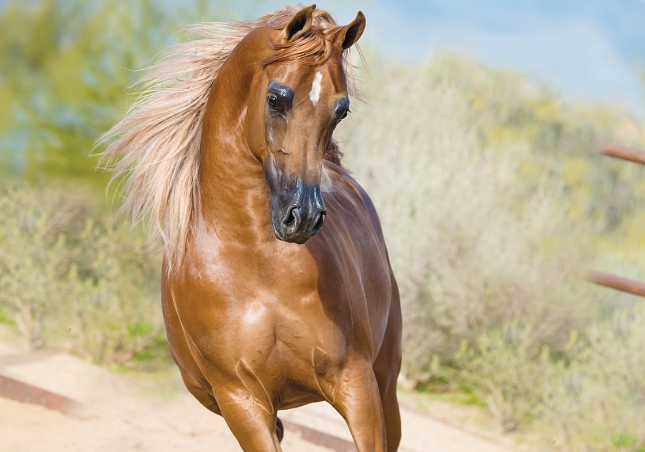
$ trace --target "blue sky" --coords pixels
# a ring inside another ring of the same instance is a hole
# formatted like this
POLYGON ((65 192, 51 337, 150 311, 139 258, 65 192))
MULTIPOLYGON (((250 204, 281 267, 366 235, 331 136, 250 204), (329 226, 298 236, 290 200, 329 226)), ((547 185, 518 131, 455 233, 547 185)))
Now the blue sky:
MULTIPOLYGON (((569 97, 608 101, 622 104, 645 118, 645 90, 639 74, 639 67, 645 73, 645 0, 406 0, 396 1, 374 0, 326 0, 317 2, 318 7, 331 10, 343 24, 351 21, 359 9, 366 14, 368 25, 361 43, 366 47, 378 50, 393 58, 419 62, 432 54, 433 49, 442 48, 470 55, 488 65, 515 69, 534 79, 548 82, 569 97)), ((255 16, 283 5, 284 1, 264 0, 253 7, 255 16)), ((244 0, 240 0, 240 7, 244 8, 244 0)))

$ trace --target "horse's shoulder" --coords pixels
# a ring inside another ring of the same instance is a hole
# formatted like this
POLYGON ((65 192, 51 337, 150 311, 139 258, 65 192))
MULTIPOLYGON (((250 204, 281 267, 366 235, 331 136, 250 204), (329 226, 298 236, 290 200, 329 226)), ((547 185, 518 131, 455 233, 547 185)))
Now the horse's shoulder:
POLYGON ((323 161, 323 167, 328 173, 332 182, 332 190, 336 193, 340 193, 358 203, 364 211, 377 234, 381 243, 385 246, 381 225, 376 209, 370 197, 363 187, 354 179, 346 169, 335 164, 329 161, 323 161))

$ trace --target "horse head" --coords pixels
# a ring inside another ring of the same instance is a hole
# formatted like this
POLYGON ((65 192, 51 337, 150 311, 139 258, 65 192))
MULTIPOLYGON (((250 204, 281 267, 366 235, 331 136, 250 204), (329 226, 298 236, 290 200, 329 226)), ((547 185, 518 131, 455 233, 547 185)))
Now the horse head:
POLYGON ((315 27, 315 4, 298 11, 284 27, 269 30, 269 54, 263 58, 264 69, 253 82, 249 99, 255 99, 247 115, 247 141, 254 155, 261 161, 270 191, 273 230, 277 239, 300 244, 305 243, 321 229, 326 217, 326 209, 321 192, 330 189, 331 183, 323 168, 323 159, 337 125, 349 112, 350 103, 344 65, 343 53, 358 41, 365 27, 365 17, 360 11, 355 20, 348 25, 325 28, 315 27), (302 58, 284 57, 285 53, 301 53, 308 46, 318 46, 322 52, 302 58))

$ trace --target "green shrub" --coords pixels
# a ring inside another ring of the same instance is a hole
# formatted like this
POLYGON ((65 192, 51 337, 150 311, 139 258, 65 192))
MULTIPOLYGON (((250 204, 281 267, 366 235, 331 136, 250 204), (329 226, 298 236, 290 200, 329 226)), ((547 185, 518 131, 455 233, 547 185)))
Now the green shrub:
POLYGON ((7 318, 12 319, 20 332, 32 347, 53 346, 64 347, 90 357, 98 362, 125 362, 160 335, 163 327, 158 301, 159 255, 146 246, 143 236, 106 213, 99 213, 90 197, 79 195, 79 188, 48 187, 43 189, 9 188, 0 192, 0 309, 7 318))
POLYGON ((639 306, 632 310, 623 310, 616 312, 611 320, 599 323, 587 329, 585 336, 581 338, 573 337, 567 347, 570 363, 566 369, 563 382, 551 382, 549 389, 553 395, 546 411, 546 419, 562 428, 562 434, 574 450, 605 450, 640 451, 645 448, 645 380, 645 328, 645 307, 639 306))
POLYGON ((529 351, 531 333, 524 326, 514 323, 480 336, 473 347, 464 344, 456 359, 461 370, 459 376, 467 387, 487 402, 501 430, 507 431, 533 423, 560 439, 561 449, 573 451, 642 451, 645 447, 645 356, 642 352, 645 348, 645 307, 640 306, 635 309, 617 311, 611 320, 599 322, 585 330, 583 335, 572 334, 565 347, 566 355, 556 360, 545 346, 537 356, 529 351))
POLYGON ((614 171, 595 163, 602 139, 616 138, 625 143, 645 142, 645 128, 625 114, 607 115, 601 107, 562 103, 556 94, 513 73, 487 69, 468 60, 440 53, 420 66, 387 65, 374 70, 373 86, 364 93, 370 107, 355 106, 354 121, 340 131, 341 144, 346 153, 347 165, 372 196, 381 216, 392 262, 401 289, 405 321, 404 373, 412 382, 430 379, 430 358, 438 353, 442 363, 450 365, 464 338, 472 345, 482 332, 517 320, 529 326, 531 348, 535 354, 546 344, 558 352, 573 327, 580 327, 597 314, 607 296, 575 279, 594 258, 597 233, 619 227, 610 213, 615 191, 623 193, 622 199, 632 200, 624 188, 634 184, 620 170, 615 172, 617 182, 601 201, 591 202, 595 179, 614 171))
POLYGON ((514 430, 518 425, 530 423, 544 410, 544 390, 546 382, 553 372, 553 364, 550 359, 548 347, 544 346, 536 357, 532 343, 533 333, 529 328, 516 322, 506 324, 502 330, 496 330, 478 337, 475 346, 470 348, 465 340, 456 356, 456 361, 461 370, 459 376, 463 380, 463 384, 484 399, 495 417, 502 432, 514 430))

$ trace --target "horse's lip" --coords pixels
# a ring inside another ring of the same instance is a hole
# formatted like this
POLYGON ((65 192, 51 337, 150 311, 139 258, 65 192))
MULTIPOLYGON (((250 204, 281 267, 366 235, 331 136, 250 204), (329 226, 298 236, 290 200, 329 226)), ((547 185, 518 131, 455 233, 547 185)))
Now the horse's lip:
POLYGON ((286 234, 280 231, 274 225, 273 229, 275 237, 280 240, 289 243, 303 244, 307 242, 316 233, 310 234, 301 234, 299 230, 298 233, 292 234, 286 234))
POLYGON ((296 231, 292 233, 282 230, 274 224, 273 227, 273 231, 276 238, 282 241, 289 243, 303 244, 305 243, 316 234, 320 230, 313 230, 309 231, 301 228, 296 231))

